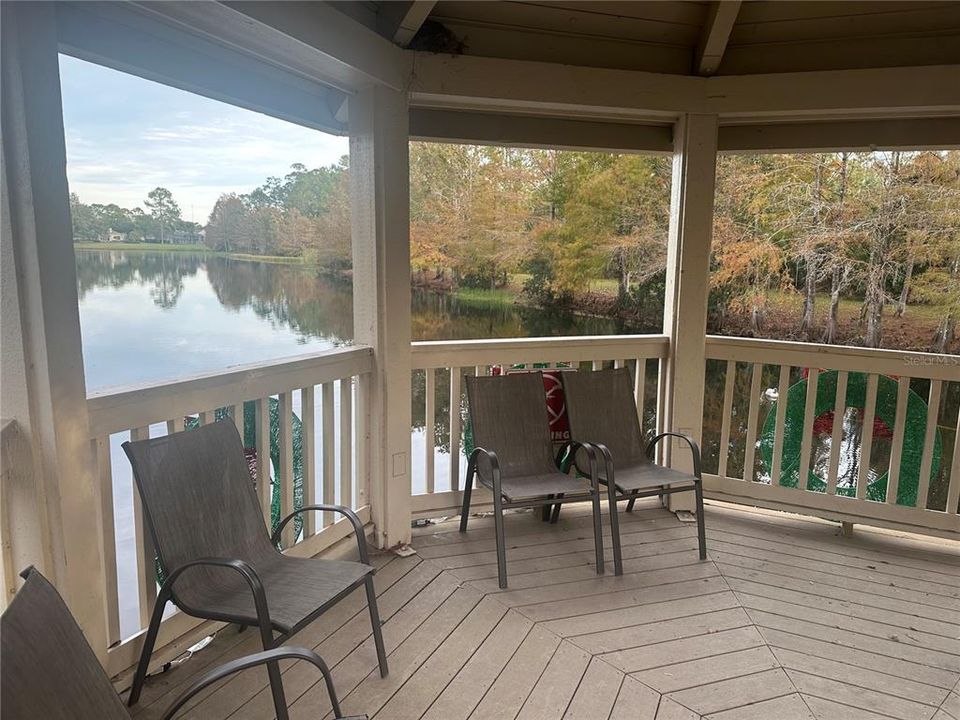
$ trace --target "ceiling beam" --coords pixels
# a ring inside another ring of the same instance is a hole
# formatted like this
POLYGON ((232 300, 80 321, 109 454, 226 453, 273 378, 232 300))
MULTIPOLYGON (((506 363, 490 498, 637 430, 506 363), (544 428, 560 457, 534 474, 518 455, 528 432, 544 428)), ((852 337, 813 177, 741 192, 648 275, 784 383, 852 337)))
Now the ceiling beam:
POLYGON ((716 0, 710 4, 706 20, 702 30, 695 56, 694 69, 695 75, 708 76, 715 74, 719 67, 741 6, 740 0, 716 0))
POLYGON ((412 109, 410 113, 410 136, 412 140, 520 147, 591 151, 659 153, 669 154, 673 147, 671 124, 655 125, 632 123, 621 123, 528 116, 424 109, 412 109))
POLYGON ((564 117, 655 119, 686 113, 716 114, 741 120, 858 118, 867 117, 912 117, 922 113, 944 115, 960 113, 960 65, 882 68, 735 76, 697 77, 472 56, 437 55, 408 51, 414 58, 411 85, 411 106, 516 113, 534 113, 564 117))
MULTIPOLYGON (((384 85, 396 90, 404 90, 410 71, 410 62, 401 49, 369 28, 322 2, 222 2, 211 0, 172 0, 165 2, 138 2, 134 3, 139 9, 198 34, 202 34, 249 54, 253 54, 310 78, 351 93, 372 83, 384 85)), ((121 3, 83 3, 83 4, 113 6, 121 3)))
POLYGON ((743 124, 720 126, 717 149, 722 152, 820 152, 894 150, 939 150, 960 148, 960 117, 812 122, 807 123, 743 124))
POLYGON ((335 111, 347 98, 344 93, 325 84, 307 79, 166 22, 127 3, 85 3, 65 2, 56 4, 58 42, 61 51, 73 56, 207 97, 327 132, 346 134, 347 124, 335 116, 335 111))
POLYGON ((427 19, 436 4, 436 0, 414 0, 406 3, 400 2, 382 3, 378 14, 383 16, 383 24, 387 26, 382 29, 385 34, 392 38, 393 42, 402 47, 407 47, 427 19))

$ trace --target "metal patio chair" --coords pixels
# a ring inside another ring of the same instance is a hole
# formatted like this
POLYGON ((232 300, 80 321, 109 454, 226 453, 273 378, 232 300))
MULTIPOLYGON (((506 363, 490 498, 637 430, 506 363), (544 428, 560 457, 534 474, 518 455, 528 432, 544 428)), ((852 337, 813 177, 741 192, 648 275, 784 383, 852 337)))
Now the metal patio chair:
POLYGON ((563 473, 558 469, 550 435, 542 372, 525 372, 496 377, 466 377, 466 384, 469 403, 469 414, 475 446, 469 460, 463 498, 460 531, 466 532, 474 477, 493 492, 499 587, 507 588, 507 579, 503 511, 510 508, 540 507, 572 502, 591 501, 593 505, 593 519, 597 574, 602 574, 604 569, 599 482, 595 450, 589 447, 583 448, 590 458, 589 481, 563 473))
MULTIPOLYGON (((370 565, 362 522, 350 508, 333 505, 312 505, 301 508, 280 521, 271 538, 266 527, 236 427, 229 419, 161 437, 122 444, 131 464, 145 515, 165 577, 155 604, 128 702, 132 707, 139 699, 166 603, 170 601, 189 616, 258 627, 264 650, 275 648, 357 588, 364 584, 381 675, 386 677, 388 670, 373 582, 374 568, 370 565), (353 525, 359 549, 360 562, 290 557, 277 550, 281 531, 298 513, 329 510, 346 516, 353 525)), ((266 664, 278 719, 287 720, 286 706, 278 663, 271 660, 266 664)))
MULTIPOLYGON (((31 567, 20 574, 26 581, 0 619, 0 715, 6 720, 130 720, 130 716, 59 593, 40 572, 31 567)), ((336 718, 343 718, 329 671, 317 653, 302 648, 283 647, 240 658, 209 671, 196 681, 168 707, 162 717, 169 720, 191 699, 208 686, 238 671, 278 660, 298 659, 313 663, 323 675, 336 718)))
MULTIPOLYGON (((700 560, 706 560, 706 551, 700 451, 694 439, 680 433, 666 432, 655 435, 647 444, 642 437, 631 374, 627 368, 560 373, 572 440, 591 444, 600 455, 600 482, 607 486, 610 517, 613 538, 615 573, 622 573, 622 561, 617 500, 628 500, 628 511, 632 511, 635 500, 642 497, 692 491, 695 495, 700 560), (656 464, 652 459, 657 442, 668 437, 679 437, 689 445, 693 458, 693 475, 656 464)), ((589 469, 589 460, 574 452, 573 459, 581 473, 589 469)))

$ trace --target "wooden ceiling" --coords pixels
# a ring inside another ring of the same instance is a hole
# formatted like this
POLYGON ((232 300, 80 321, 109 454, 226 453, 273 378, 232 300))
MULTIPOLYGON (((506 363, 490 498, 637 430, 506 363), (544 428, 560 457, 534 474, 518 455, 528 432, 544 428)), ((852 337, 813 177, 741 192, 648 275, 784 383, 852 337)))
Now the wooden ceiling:
POLYGON ((334 6, 402 46, 425 49, 441 38, 454 45, 462 43, 462 54, 685 75, 731 75, 902 66, 960 64, 960 2, 753 0, 742 2, 649 1, 455 1, 419 2, 333 2, 334 6))

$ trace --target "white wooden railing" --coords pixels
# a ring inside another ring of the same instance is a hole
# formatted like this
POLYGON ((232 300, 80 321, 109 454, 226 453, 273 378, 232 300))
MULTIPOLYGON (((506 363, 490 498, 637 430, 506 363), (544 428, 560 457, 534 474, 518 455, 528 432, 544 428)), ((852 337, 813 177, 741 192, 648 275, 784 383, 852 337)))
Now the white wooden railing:
POLYGON ((705 490, 708 497, 820 516, 848 522, 873 524, 931 534, 954 535, 960 531, 957 509, 960 498, 960 426, 954 407, 940 409, 951 383, 960 383, 960 356, 710 336, 706 343, 705 419, 720 410, 719 423, 704 422, 705 490), (847 415, 847 399, 855 399, 859 408, 847 415), (826 405, 843 422, 836 422, 824 415, 826 405), (946 415, 947 431, 938 427, 938 416, 946 415), (882 431, 882 443, 874 428, 882 431))
MULTIPOLYGON (((960 358, 955 356, 710 336, 706 343, 703 443, 707 497, 854 522, 953 536, 959 532, 960 464, 956 409, 943 404, 948 430, 938 429, 938 410, 952 383, 960 383, 960 358), (847 415, 847 396, 857 382, 864 386, 863 411, 847 415), (818 388, 822 405, 824 389, 831 389, 829 403, 838 422, 817 421, 818 388), (874 422, 879 418, 884 437, 874 437, 874 422), (794 396, 793 410, 788 413, 788 402, 773 402, 794 396), (796 486, 770 481, 784 476, 796 486), (926 403, 937 410, 917 415, 926 403), (908 427, 919 416, 922 427, 908 427)), ((412 509, 415 517, 455 514, 461 500, 460 493, 466 462, 461 440, 464 416, 463 375, 490 373, 493 367, 589 368, 627 364, 634 369, 639 410, 646 434, 663 429, 663 363, 669 352, 668 336, 630 336, 426 342, 412 344, 414 417, 421 417, 412 434, 412 509), (438 443, 438 432, 449 439, 438 443)), ((489 495, 481 490, 475 503, 488 503, 489 495)))
MULTIPOLYGON (((415 409, 423 408, 423 431, 415 430, 412 437, 412 509, 414 516, 434 516, 455 513, 461 502, 462 487, 466 461, 461 441, 464 404, 462 378, 468 374, 487 375, 495 366, 507 370, 521 365, 527 368, 568 368, 593 369, 603 366, 629 366, 634 373, 638 411, 645 431, 659 430, 663 415, 663 363, 669 349, 669 337, 662 335, 635 335, 631 336, 598 336, 522 339, 420 342, 412 344, 412 360, 415 409), (439 453, 436 433, 438 428, 449 437, 448 447, 439 453), (447 411, 438 418, 438 408, 446 405, 447 411), (418 397, 417 388, 422 388, 422 398, 418 397)), ((474 497, 474 505, 478 508, 490 502, 489 493, 482 489, 474 497)))
MULTIPOLYGON (((294 428, 300 422, 303 503, 335 502, 353 507, 365 523, 370 521, 368 464, 368 412, 365 388, 374 364, 371 348, 354 347, 237 368, 225 372, 130 389, 109 389, 88 397, 90 431, 100 480, 102 521, 100 527, 105 564, 105 597, 109 647, 107 668, 112 676, 125 672, 136 660, 157 590, 153 548, 128 464, 120 446, 124 440, 155 436, 228 417, 235 422, 242 436, 253 437, 257 456, 257 488, 266 519, 271 519, 271 476, 280 479, 281 516, 294 508, 294 428), (271 401, 276 405, 274 434, 278 437, 280 467, 271 467, 271 401)), ((307 513, 300 538, 285 537, 286 552, 302 556, 312 555, 352 532, 348 522, 307 513)), ((180 613, 170 613, 162 625, 156 658, 171 657, 210 628, 180 613)))

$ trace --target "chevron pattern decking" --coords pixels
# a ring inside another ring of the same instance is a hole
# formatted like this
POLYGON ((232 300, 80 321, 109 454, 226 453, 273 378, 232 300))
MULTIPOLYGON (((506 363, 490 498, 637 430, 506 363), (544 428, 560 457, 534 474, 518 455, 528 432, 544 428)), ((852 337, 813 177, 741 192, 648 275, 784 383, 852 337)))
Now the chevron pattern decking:
MULTIPOLYGON (((509 590, 498 589, 492 521, 477 517, 463 536, 450 521, 420 530, 413 541, 419 555, 403 558, 380 554, 377 580, 391 675, 380 679, 361 594, 348 599, 298 636, 297 643, 315 646, 332 667, 345 712, 362 712, 386 720, 531 719, 708 720, 960 720, 960 543, 858 529, 852 538, 839 537, 835 525, 791 516, 713 504, 707 509, 709 561, 697 561, 695 526, 681 524, 668 511, 648 505, 623 519, 625 575, 597 577, 592 568, 592 534, 588 510, 572 506, 555 526, 540 523, 530 512, 507 516, 509 590)), ((208 694, 184 716, 206 720, 256 720, 273 717, 265 673, 247 672, 208 694)), ((156 717, 167 700, 203 668, 254 648, 254 634, 225 630, 196 658, 149 682, 137 718, 156 717)), ((301 663, 284 669, 292 719, 328 717, 329 705, 314 673, 301 663)))

